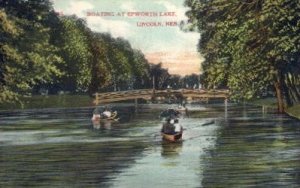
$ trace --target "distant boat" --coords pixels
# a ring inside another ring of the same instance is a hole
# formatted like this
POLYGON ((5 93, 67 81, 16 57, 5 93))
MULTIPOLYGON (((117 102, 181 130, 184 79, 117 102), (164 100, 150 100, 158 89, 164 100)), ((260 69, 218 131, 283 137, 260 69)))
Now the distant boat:
POLYGON ((162 135, 162 139, 167 141, 174 142, 181 141, 182 139, 182 137, 183 131, 180 132, 175 134, 167 134, 162 132, 161 135, 162 135))
POLYGON ((110 117, 103 117, 102 115, 100 116, 101 115, 97 116, 93 116, 92 121, 102 121, 100 120, 109 121, 117 121, 120 119, 116 117, 118 116, 117 111, 114 111, 110 117))

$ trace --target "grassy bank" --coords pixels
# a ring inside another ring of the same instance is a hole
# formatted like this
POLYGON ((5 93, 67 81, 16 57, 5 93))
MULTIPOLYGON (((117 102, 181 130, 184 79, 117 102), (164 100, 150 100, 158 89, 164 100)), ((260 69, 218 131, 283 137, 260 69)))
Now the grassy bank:
POLYGON ((24 109, 45 108, 63 108, 82 107, 93 106, 93 98, 92 98, 87 95, 55 95, 43 96, 39 95, 37 96, 25 97, 20 100, 22 100, 22 104, 19 103, 15 104, 11 104, 7 103, 5 104, 1 104, 0 109, 1 110, 5 110, 24 109))
POLYGON ((277 109, 277 103, 276 98, 265 98, 261 99, 255 99, 247 101, 248 103, 260 106, 265 106, 265 107, 277 109))
POLYGON ((296 117, 294 118, 300 119, 300 104, 299 104, 297 105, 296 105, 292 107, 286 109, 286 113, 290 115, 291 116, 296 117))
MULTIPOLYGON (((277 103, 276 98, 266 98, 264 99, 259 99, 248 101, 250 103, 255 105, 264 106, 268 108, 278 109, 277 108, 277 103)), ((285 112, 289 115, 298 119, 300 119, 300 104, 294 106, 286 108, 285 112)))

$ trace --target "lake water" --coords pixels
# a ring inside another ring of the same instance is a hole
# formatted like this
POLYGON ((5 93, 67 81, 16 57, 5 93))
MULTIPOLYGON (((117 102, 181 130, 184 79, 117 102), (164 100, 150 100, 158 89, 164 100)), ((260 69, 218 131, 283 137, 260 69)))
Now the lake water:
POLYGON ((179 120, 185 130, 183 136, 183 143, 166 143, 161 140, 160 131, 162 122, 158 117, 161 110, 171 106, 165 105, 159 105, 150 109, 145 107, 135 114, 132 108, 123 107, 118 109, 121 118, 119 122, 107 123, 92 125, 90 120, 93 108, 28 110, 5 112, 0 112, 0 187, 109 187, 126 188, 141 187, 145 188, 162 187, 291 187, 300 187, 300 122, 285 115, 279 115, 275 113, 263 113, 261 107, 229 105, 226 111, 223 104, 200 105, 196 104, 188 107, 191 111, 188 116, 184 116, 179 120))

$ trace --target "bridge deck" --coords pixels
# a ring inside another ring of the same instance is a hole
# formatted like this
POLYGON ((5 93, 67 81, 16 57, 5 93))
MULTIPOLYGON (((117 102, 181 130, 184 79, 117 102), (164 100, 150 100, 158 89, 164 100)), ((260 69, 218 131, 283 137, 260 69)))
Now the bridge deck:
POLYGON ((188 98, 201 99, 222 98, 227 99, 229 96, 229 91, 227 90, 202 90, 184 89, 172 90, 174 89, 158 90, 146 89, 143 89, 139 90, 135 90, 121 91, 115 92, 97 93, 95 94, 95 98, 94 103, 97 105, 103 103, 107 103, 127 100, 138 99, 144 99, 149 100, 159 96, 166 97, 174 96, 177 97, 188 98))

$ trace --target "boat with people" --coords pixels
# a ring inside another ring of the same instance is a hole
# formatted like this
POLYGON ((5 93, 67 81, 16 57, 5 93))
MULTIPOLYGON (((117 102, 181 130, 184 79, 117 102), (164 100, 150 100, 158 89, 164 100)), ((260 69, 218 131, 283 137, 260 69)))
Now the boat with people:
POLYGON ((171 113, 170 117, 167 118, 165 123, 163 125, 161 131, 162 139, 168 141, 173 142, 180 141, 182 140, 183 130, 182 126, 179 123, 179 119, 174 114, 172 115, 171 113))
POLYGON ((118 121, 119 118, 116 116, 118 115, 117 111, 113 111, 113 113, 110 109, 109 110, 106 106, 103 112, 97 108, 94 110, 93 114, 92 121, 102 121, 100 120, 109 121, 118 121))
POLYGON ((115 111, 113 112, 112 112, 110 117, 104 116, 100 114, 101 115, 93 115, 92 120, 93 121, 102 121, 100 120, 107 121, 117 121, 120 119, 116 116, 118 115, 116 111, 115 111))

